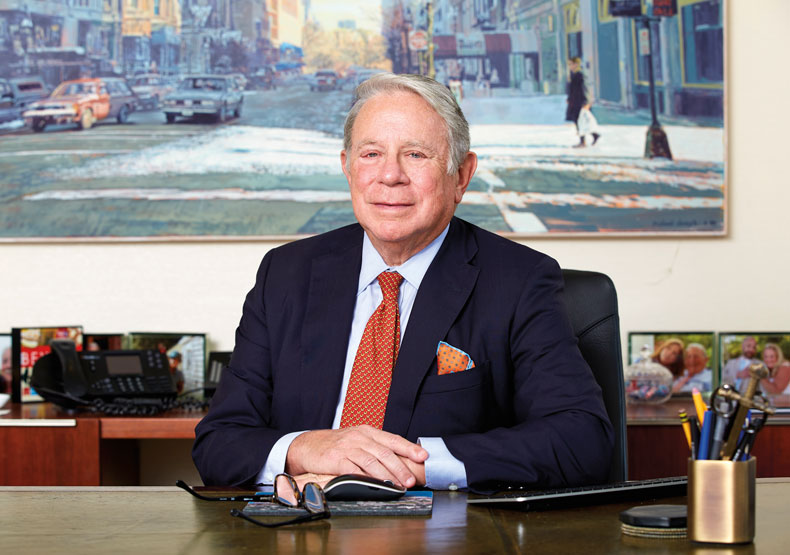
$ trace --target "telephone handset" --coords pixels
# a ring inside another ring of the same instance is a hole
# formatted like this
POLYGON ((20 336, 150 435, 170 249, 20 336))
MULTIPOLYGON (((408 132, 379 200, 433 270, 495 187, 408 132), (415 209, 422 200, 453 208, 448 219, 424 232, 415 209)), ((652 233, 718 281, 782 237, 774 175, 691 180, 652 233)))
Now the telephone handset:
POLYGON ((175 397, 177 391, 170 372, 166 355, 156 350, 93 351, 78 353, 73 340, 53 339, 50 343, 52 352, 36 361, 30 383, 37 393, 47 400, 69 408, 90 403, 92 399, 143 398, 175 397))

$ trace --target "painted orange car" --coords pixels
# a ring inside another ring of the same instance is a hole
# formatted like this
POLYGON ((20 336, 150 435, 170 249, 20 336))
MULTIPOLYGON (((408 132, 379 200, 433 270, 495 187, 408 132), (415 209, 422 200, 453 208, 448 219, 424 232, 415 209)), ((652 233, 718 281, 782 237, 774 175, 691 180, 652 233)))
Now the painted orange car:
POLYGON ((60 84, 48 98, 31 104, 23 114, 26 123, 35 131, 40 132, 48 125, 53 124, 76 123, 81 129, 90 129, 96 121, 111 117, 115 117, 119 123, 125 123, 129 115, 137 107, 137 98, 122 78, 89 78, 66 81, 60 84))

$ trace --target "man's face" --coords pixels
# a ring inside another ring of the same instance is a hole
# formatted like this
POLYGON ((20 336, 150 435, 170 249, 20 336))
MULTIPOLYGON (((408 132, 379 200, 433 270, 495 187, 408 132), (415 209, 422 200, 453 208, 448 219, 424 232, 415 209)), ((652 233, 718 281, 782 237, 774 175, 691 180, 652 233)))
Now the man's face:
POLYGON ((705 352, 697 347, 691 347, 685 350, 684 359, 686 369, 688 369, 690 374, 695 374, 705 369, 707 364, 708 358, 705 352))
POLYGON ((6 370, 10 370, 12 366, 11 359, 11 349, 10 347, 3 350, 2 355, 2 360, 0 369, 4 371, 6 370))
POLYGON ((753 358, 756 354, 756 340, 752 338, 745 338, 742 343, 742 355, 746 358, 753 358))
POLYGON ((382 93, 368 100, 359 112, 352 130, 350 151, 340 153, 343 170, 349 183, 354 213, 376 248, 389 264, 399 264, 426 246, 446 227, 463 195, 476 165, 476 158, 470 153, 459 172, 451 176, 447 175, 449 148, 445 123, 430 105, 416 94, 408 92, 382 93))

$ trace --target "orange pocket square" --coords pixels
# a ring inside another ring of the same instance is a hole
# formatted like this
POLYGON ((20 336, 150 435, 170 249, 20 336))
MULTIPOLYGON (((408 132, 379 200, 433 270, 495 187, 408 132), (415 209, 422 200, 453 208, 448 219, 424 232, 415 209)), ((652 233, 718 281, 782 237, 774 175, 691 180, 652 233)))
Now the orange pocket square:
POLYGON ((442 375, 467 370, 475 367, 474 363, 469 355, 463 351, 444 342, 440 341, 437 348, 437 357, 438 375, 442 375))

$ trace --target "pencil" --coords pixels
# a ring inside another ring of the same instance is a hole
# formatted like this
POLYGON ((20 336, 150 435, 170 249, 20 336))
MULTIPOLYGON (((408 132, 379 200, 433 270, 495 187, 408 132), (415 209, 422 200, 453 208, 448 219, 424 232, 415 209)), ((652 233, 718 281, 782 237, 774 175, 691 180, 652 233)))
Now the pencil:
POLYGON ((704 426, 704 422, 705 414, 707 407, 703 400, 700 391, 696 388, 692 388, 692 396, 700 427, 704 426))
POLYGON ((689 418, 685 410, 680 410, 679 415, 681 422, 682 427, 688 443, 690 450, 692 446, 691 426, 690 423, 689 418))

